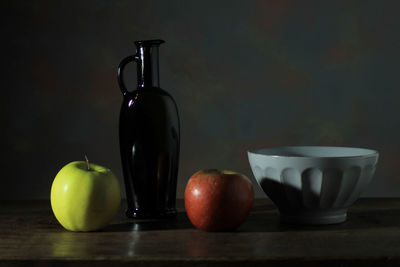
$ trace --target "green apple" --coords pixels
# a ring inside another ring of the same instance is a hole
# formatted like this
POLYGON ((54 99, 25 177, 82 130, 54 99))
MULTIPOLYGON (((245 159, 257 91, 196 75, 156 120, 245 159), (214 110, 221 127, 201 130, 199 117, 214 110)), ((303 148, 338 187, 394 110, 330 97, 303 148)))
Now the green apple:
POLYGON ((120 186, 118 180, 110 169, 94 164, 90 164, 86 157, 86 162, 82 161, 75 161, 68 164, 61 169, 56 176, 52 184, 51 191, 51 205, 54 215, 63 227, 71 231, 94 231, 102 228, 109 224, 119 209, 121 198, 120 186))

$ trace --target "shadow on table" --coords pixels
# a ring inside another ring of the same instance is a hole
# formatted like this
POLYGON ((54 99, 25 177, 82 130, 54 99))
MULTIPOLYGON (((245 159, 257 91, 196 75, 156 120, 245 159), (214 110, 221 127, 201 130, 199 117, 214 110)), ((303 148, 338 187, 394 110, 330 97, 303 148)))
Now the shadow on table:
POLYGON ((133 219, 124 219, 124 221, 115 223, 109 225, 102 230, 105 232, 116 232, 139 231, 165 230, 189 229, 193 227, 187 217, 185 212, 178 212, 176 217, 168 219, 141 220, 133 219))
MULTIPOLYGON (((280 232, 313 231, 335 231, 358 230, 375 229, 395 227, 399 227, 400 223, 400 208, 398 205, 384 206, 384 208, 380 205, 372 207, 365 200, 349 208, 347 221, 338 224, 324 225, 298 225, 281 223, 279 217, 279 212, 275 205, 268 201, 258 200, 246 220, 235 232, 280 232)), ((108 232, 150 231, 165 230, 174 230, 191 229, 195 230, 194 226, 191 224, 184 211, 180 211, 175 218, 162 220, 139 220, 127 219, 121 213, 120 220, 107 226, 103 231, 108 232)))
POLYGON ((400 223, 400 207, 385 207, 385 209, 354 209, 350 208, 347 214, 347 219, 344 223, 325 225, 301 225, 281 223, 279 217, 279 213, 277 209, 270 206, 259 206, 254 208, 252 212, 244 223, 237 231, 240 232, 268 232, 313 231, 333 231, 360 230, 399 227, 400 223))

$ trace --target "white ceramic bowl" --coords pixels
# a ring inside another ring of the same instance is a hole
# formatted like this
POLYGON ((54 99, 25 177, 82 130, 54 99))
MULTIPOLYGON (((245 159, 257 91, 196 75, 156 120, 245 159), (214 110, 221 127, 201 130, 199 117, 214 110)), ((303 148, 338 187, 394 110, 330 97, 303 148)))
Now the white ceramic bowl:
POLYGON ((347 208, 354 203, 365 189, 371 180, 375 171, 379 155, 377 151, 360 148, 312 146, 292 146, 250 150, 248 154, 250 165, 257 182, 270 199, 274 202, 280 211, 281 221, 289 223, 310 224, 331 224, 346 221, 347 208))

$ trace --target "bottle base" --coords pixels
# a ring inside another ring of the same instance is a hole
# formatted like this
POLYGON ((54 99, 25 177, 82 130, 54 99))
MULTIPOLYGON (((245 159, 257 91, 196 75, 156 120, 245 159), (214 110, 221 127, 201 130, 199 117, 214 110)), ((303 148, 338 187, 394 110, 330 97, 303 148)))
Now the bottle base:
POLYGON ((177 213, 176 209, 170 209, 161 211, 157 211, 151 210, 152 211, 144 210, 128 209, 125 213, 128 218, 141 219, 158 219, 171 218, 175 217, 177 213))

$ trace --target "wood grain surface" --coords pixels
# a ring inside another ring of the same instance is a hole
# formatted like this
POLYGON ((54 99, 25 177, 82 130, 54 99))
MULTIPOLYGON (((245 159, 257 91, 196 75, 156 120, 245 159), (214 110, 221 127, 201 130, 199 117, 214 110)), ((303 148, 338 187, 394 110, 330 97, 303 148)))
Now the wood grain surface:
POLYGON ((381 199, 361 199, 349 209, 348 220, 342 224, 321 226, 301 226, 280 224, 278 212, 273 204, 266 199, 256 199, 252 212, 244 224, 236 232, 205 232, 195 229, 188 220, 184 212, 182 200, 178 201, 179 212, 176 218, 168 221, 134 221, 124 217, 125 202, 121 207, 120 212, 109 226, 99 232, 69 232, 62 228, 53 215, 49 201, 0 202, 0 266, 79 266, 108 266, 112 265, 125 266, 291 266, 369 266, 400 266, 400 199, 383 198, 381 199))

